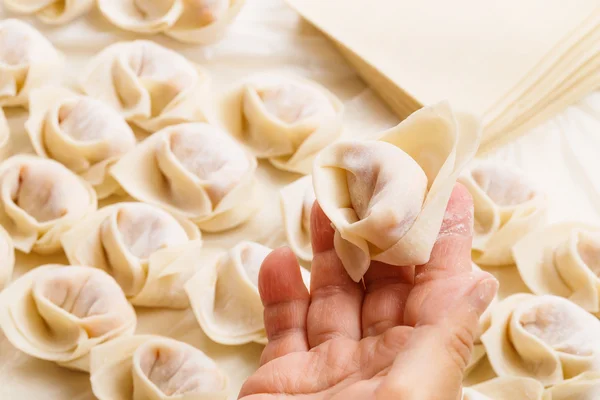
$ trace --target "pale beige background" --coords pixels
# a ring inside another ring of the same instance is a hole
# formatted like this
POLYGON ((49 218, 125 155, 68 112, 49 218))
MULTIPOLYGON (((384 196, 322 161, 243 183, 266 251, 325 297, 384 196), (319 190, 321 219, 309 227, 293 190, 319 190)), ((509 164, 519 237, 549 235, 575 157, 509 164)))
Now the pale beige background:
MULTIPOLYGON (((306 24, 280 0, 247 0, 247 4, 223 41, 214 46, 202 47, 182 45, 161 36, 151 38, 179 51, 192 60, 208 68, 213 75, 215 95, 249 74, 271 70, 297 73, 323 83, 346 103, 345 135, 364 138, 395 124, 397 120, 371 90, 365 86, 329 42, 314 29, 306 24)), ((522 139, 498 150, 492 155, 524 168, 550 195, 550 221, 577 220, 600 223, 600 160, 600 92, 596 92, 522 139)), ((51 363, 33 359, 15 350, 0 333, 0 399, 39 400, 82 400, 93 399, 86 374, 68 371, 51 363)), ((254 345, 231 347, 214 344, 202 332, 190 311, 144 310, 138 308, 139 322, 138 332, 163 334, 195 345, 215 359, 231 378, 232 399, 245 378, 257 365, 262 346, 254 345)), ((89 16, 76 21, 65 27, 46 27, 36 24, 68 58, 67 81, 71 83, 87 60, 107 45, 115 42, 139 37, 114 30, 94 12, 89 16)), ((274 247, 284 242, 276 193, 281 186, 296 179, 297 175, 279 172, 262 162, 259 172, 266 197, 263 211, 252 221, 240 229, 225 234, 205 236, 207 247, 228 247, 242 239, 254 240, 274 247)), ((13 136, 9 152, 31 151, 22 127, 26 112, 11 110, 7 112, 13 136)), ((513 266, 493 270, 502 280, 501 295, 525 290, 513 266)), ((17 254, 16 277, 43 263, 65 262, 62 255, 44 258, 17 254)), ((485 364, 473 374, 472 381, 488 377, 491 372, 485 364)), ((0 18, 8 15, 0 8, 0 18)))

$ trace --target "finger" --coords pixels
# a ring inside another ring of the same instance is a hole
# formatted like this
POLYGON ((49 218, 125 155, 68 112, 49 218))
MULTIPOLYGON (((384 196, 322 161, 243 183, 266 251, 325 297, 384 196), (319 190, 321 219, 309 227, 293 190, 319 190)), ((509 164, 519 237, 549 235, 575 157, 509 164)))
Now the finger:
POLYGON ((287 248, 281 248, 273 251, 263 262, 259 274, 259 290, 264 307, 264 319, 266 331, 269 341, 263 352, 261 359, 261 365, 281 356, 294 352, 308 350, 306 327, 307 314, 310 301, 310 296, 301 276, 300 267, 293 252, 287 248))
POLYGON ((362 325, 363 337, 379 335, 391 328, 403 324, 406 301, 413 287, 414 279, 414 267, 398 267, 374 261, 364 276, 365 292, 362 310, 362 325))
POLYGON ((349 276, 345 270, 333 247, 333 239, 334 231, 329 220, 325 215, 317 203, 312 208, 311 223, 311 233, 313 249, 313 258, 311 272, 311 303, 308 311, 307 328, 309 346, 314 347, 333 338, 344 337, 357 340, 361 339, 361 308, 363 295, 362 284, 354 282, 349 276))
POLYGON ((463 185, 457 183, 449 200, 438 238, 433 248, 429 261, 425 264, 415 267, 415 284, 420 284, 433 279, 444 278, 471 271, 471 251, 473 227, 473 203, 471 195, 463 185))
POLYGON ((433 283, 428 295, 421 306, 420 318, 411 336, 403 350, 396 358, 390 371, 381 387, 380 398, 408 398, 423 399, 436 398, 452 400, 459 399, 464 372, 470 358, 474 337, 477 331, 479 318, 491 302, 497 291, 498 283, 492 276, 484 272, 476 271, 446 280, 440 280, 433 283), (447 397, 438 397, 442 393, 447 397))

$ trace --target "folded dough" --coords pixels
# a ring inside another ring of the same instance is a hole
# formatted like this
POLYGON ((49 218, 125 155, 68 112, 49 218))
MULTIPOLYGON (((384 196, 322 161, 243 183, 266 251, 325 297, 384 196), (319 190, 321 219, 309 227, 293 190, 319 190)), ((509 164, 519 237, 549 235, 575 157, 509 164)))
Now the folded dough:
POLYGON ((106 103, 121 112, 126 119, 145 130, 154 132, 167 126, 187 122, 206 121, 210 99, 208 73, 176 52, 149 41, 137 40, 129 42, 121 42, 109 46, 92 59, 84 71, 81 86, 85 93, 106 103))
POLYGON ((542 400, 594 400, 600 398, 600 373, 596 371, 592 372, 586 372, 576 377, 557 384, 551 388, 547 389, 542 400))
POLYGON ((117 111, 100 101, 90 97, 77 94, 65 88, 47 86, 31 91, 29 105, 30 115, 25 127, 35 151, 39 156, 53 158, 81 176, 94 186, 99 198, 108 197, 118 189, 118 184, 108 174, 109 167, 115 163, 119 157, 132 149, 137 142, 133 131, 117 111))
MULTIPOLYGON (((258 289, 258 279, 259 271, 263 261, 272 250, 258 243, 243 241, 224 254, 218 255, 212 255, 206 258, 202 268, 185 286, 192 308, 201 327, 208 337, 218 343, 229 345, 238 345, 253 342, 267 344, 267 339, 263 317, 263 308, 258 289)), ((307 270, 301 269, 305 284, 310 282, 310 275, 307 270)))
POLYGON ((97 198, 92 186, 58 162, 29 155, 16 155, 4 161, 0 166, 0 223, 12 237, 16 248, 24 253, 34 252, 46 255, 60 250, 60 236, 76 222, 97 209, 97 198))
POLYGON ((0 294, 0 326, 9 341, 18 349, 31 356, 41 359, 55 362, 66 367, 85 371, 89 370, 89 352, 94 346, 120 336, 133 334, 136 324, 136 315, 134 309, 127 301, 122 291, 114 279, 104 272, 95 268, 79 266, 45 265, 34 269, 17 279, 0 294))
POLYGON ((589 312, 600 314, 600 228, 581 223, 561 223, 546 227, 540 231, 532 232, 519 241, 513 248, 514 257, 520 274, 524 282, 534 294, 551 294, 567 298, 589 312))
POLYGON ((342 141, 325 148, 317 157, 314 165, 313 180, 317 201, 336 229, 334 244, 337 253, 352 279, 358 282, 368 269, 371 259, 394 265, 408 266, 427 262, 439 232, 447 204, 460 171, 476 152, 480 135, 480 125, 473 117, 454 112, 446 102, 434 106, 421 109, 395 127, 383 133, 378 141, 342 141))
POLYGON ((520 171, 508 165, 495 161, 488 160, 476 162, 460 176, 459 181, 465 185, 473 197, 475 217, 475 229, 473 241, 473 261, 481 265, 508 265, 514 262, 511 251, 514 244, 527 233, 542 227, 546 219, 546 196, 524 177, 520 171))
POLYGON ((4 4, 7 9, 13 12, 21 14, 35 14, 43 22, 49 24, 64 24, 73 20, 88 12, 94 6, 94 0, 4 0, 4 4))
POLYGON ((0 225, 0 292, 10 280, 12 276, 13 271, 15 264, 15 257, 13 241, 7 231, 0 225))
POLYGON ((274 166, 281 169, 308 175, 312 169, 312 164, 318 152, 324 147, 335 141, 341 135, 343 119, 343 104, 335 95, 317 83, 296 77, 269 75, 259 75, 249 79, 225 96, 219 108, 222 120, 228 131, 251 148, 258 158, 268 158, 274 166))
POLYGON ((543 385, 534 379, 518 377, 498 377, 473 386, 469 387, 463 389, 463 400, 542 400, 544 389, 543 385))
POLYGON ((257 166, 256 159, 248 153, 230 137, 219 129, 206 123, 192 123, 172 126, 157 132, 145 140, 113 166, 111 173, 125 191, 138 200, 159 206, 174 214, 190 219, 202 229, 210 232, 221 231, 237 226, 249 219, 259 206, 259 194, 256 186, 255 173, 257 166))
POLYGON ((0 108, 0 149, 3 149, 7 144, 10 138, 10 129, 3 110, 4 109, 0 108))
POLYGON ((493 309, 491 327, 482 335, 481 339, 486 348, 488 358, 497 376, 515 376, 530 377, 538 380, 546 386, 553 385, 587 371, 600 371, 600 321, 583 309, 566 299, 552 295, 537 296, 529 294, 515 294, 502 301, 493 309))
POLYGON ((0 106, 27 106, 29 91, 53 81, 58 77, 63 58, 50 42, 38 31, 28 24, 16 19, 7 19, 0 22, 0 106))
POLYGON ((298 257, 305 261, 311 261, 313 256, 312 251, 310 223, 312 207, 315 201, 315 196, 311 176, 305 176, 281 189, 280 194, 280 199, 283 223, 287 240, 291 248, 298 257))
POLYGON ((202 246, 201 235, 197 227, 190 221, 174 216, 155 206, 142 203, 119 203, 101 209, 84 218, 62 236, 61 240, 66 254, 71 264, 89 265, 102 269, 112 275, 119 284, 132 304, 139 306, 176 308, 185 308, 189 305, 187 297, 183 290, 183 285, 199 267, 197 259, 202 246))
POLYGON ((98 6, 103 15, 113 24, 125 30, 142 33, 163 33, 181 42, 201 44, 208 44, 216 42, 224 36, 227 28, 240 12, 245 0, 98 0, 98 6))
POLYGON ((228 400, 228 378, 217 366, 214 361, 197 348, 176 340, 152 335, 136 335, 129 337, 122 337, 96 347, 91 352, 91 363, 90 378, 94 395, 101 400, 228 400))

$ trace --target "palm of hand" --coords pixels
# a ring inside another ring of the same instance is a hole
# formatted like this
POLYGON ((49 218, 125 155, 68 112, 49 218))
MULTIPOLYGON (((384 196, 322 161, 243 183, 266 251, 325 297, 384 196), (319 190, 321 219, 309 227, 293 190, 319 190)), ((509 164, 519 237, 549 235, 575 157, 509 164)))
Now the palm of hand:
POLYGON ((311 225, 314 254, 310 295, 303 285, 297 261, 288 249, 275 250, 264 262, 260 273, 259 286, 265 309, 265 323, 270 342, 263 352, 260 369, 247 380, 239 396, 245 400, 261 400, 294 398, 311 399, 456 399, 460 396, 463 371, 468 361, 479 317, 495 294, 497 283, 485 273, 471 271, 470 251, 471 231, 472 211, 471 199, 463 187, 457 186, 448 206, 447 215, 454 216, 445 221, 429 262, 425 265, 414 267, 394 267, 374 261, 361 283, 355 283, 347 275, 333 248, 333 229, 317 204, 313 209, 311 225))

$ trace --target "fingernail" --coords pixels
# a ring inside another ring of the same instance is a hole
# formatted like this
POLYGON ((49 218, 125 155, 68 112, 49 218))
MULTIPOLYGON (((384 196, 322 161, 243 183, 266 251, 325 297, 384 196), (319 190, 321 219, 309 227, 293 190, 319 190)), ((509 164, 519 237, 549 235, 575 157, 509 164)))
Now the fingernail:
POLYGON ((489 278, 479 282, 472 291, 468 294, 468 301, 471 306, 480 316, 483 314, 495 296, 497 292, 499 285, 498 281, 494 278, 489 278))

